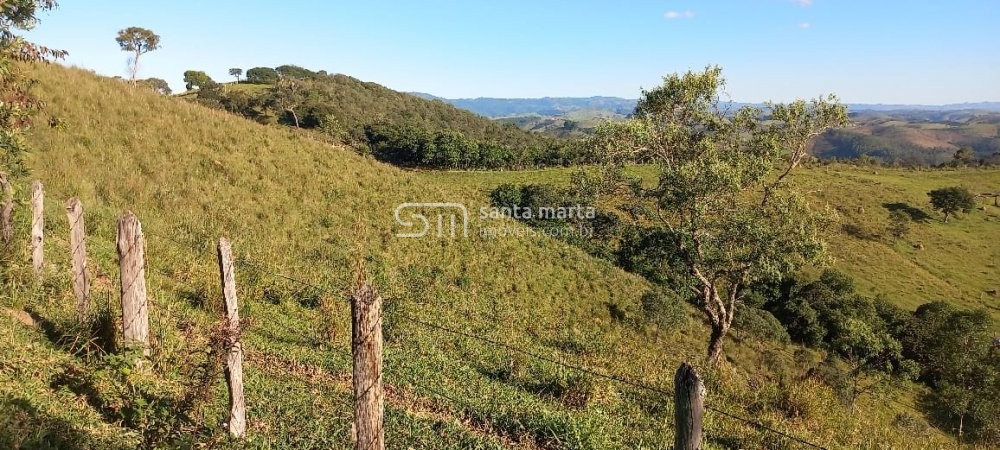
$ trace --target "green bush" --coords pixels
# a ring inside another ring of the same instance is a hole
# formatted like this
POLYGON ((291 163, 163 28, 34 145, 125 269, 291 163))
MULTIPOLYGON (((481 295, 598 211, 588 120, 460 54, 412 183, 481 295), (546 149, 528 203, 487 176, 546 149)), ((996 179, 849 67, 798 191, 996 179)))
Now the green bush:
POLYGON ((256 67, 248 70, 246 73, 246 82, 252 84, 273 84, 278 80, 279 75, 275 69, 264 67, 256 67))
POLYGON ((641 301, 643 316, 646 322, 661 328, 668 328, 682 326, 686 324, 688 317, 684 302, 677 294, 664 288, 656 288, 647 292, 642 296, 641 301))
POLYGON ((788 343, 791 339, 787 331, 778 319, 776 318, 768 311, 747 305, 741 308, 737 309, 733 323, 733 327, 738 330, 758 338, 784 343, 788 343))

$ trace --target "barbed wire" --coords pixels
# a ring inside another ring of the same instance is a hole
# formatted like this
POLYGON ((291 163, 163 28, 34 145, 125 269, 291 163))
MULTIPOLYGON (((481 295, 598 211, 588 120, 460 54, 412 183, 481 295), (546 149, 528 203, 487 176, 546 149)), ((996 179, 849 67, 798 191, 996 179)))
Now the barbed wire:
MULTIPOLYGON (((492 338, 425 321, 405 313, 397 313, 402 317, 422 327, 482 342, 494 347, 502 348, 562 367, 584 373, 634 388, 662 395, 670 402, 674 398, 671 390, 638 382, 627 378, 579 365, 566 362, 492 338)), ((769 426, 758 420, 748 418, 710 405, 705 405, 705 409, 746 424, 765 432, 772 433, 813 448, 827 450, 825 447, 769 426)), ((244 255, 236 258, 239 264, 249 266, 268 275, 303 285, 298 293, 310 288, 337 298, 340 294, 331 289, 312 282, 275 271, 261 264, 256 263, 244 255)), ((198 248, 192 244, 183 242, 166 234, 146 229, 143 234, 172 242, 182 247, 193 250, 202 255, 211 253, 208 248, 198 248)), ((410 380, 410 383, 426 391, 472 410, 476 410, 470 403, 459 400, 440 391, 410 380)), ((196 289, 192 284, 169 277, 165 278, 193 289, 196 289)), ((147 266, 145 260, 142 268, 147 266)))
MULTIPOLYGON (((423 321, 409 315, 401 314, 406 319, 423 326, 456 335, 484 342, 497 347, 501 347, 560 366, 589 374, 625 385, 663 395, 670 401, 673 397, 673 393, 669 390, 637 382, 577 365, 567 363, 529 351, 519 347, 486 337, 423 321)), ((776 434, 814 448, 825 450, 827 448, 768 426, 757 420, 746 418, 710 405, 706 405, 706 409, 722 415, 742 422, 764 431, 776 434)))
POLYGON ((581 366, 560 361, 554 358, 542 355, 532 351, 497 340, 483 336, 424 321, 409 315, 400 313, 401 317, 425 327, 487 343, 495 347, 500 347, 560 366, 633 387, 671 397, 673 393, 669 390, 640 383, 618 376, 581 366))

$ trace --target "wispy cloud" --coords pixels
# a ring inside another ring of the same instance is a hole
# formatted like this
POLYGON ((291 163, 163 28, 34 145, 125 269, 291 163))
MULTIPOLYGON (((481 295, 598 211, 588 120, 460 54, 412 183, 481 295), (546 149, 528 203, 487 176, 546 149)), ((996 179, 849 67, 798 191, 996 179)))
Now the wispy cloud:
POLYGON ((800 28, 805 29, 811 28, 811 23, 809 22, 802 22, 798 24, 799 29, 800 28))
POLYGON ((664 14, 665 19, 679 19, 683 18, 686 19, 693 18, 695 14, 689 10, 684 11, 669 11, 664 14))
POLYGON ((814 0, 790 0, 794 3, 800 6, 806 7, 812 5, 813 1, 814 0))

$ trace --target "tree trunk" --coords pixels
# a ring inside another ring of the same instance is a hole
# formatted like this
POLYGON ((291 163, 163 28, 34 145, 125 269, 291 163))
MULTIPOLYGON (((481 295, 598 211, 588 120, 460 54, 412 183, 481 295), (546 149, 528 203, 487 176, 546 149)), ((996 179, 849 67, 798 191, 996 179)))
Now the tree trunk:
POLYGON ((719 323, 712 323, 712 331, 708 348, 708 360, 712 365, 717 364, 721 361, 723 349, 723 341, 729 329, 729 324, 719 323))
POLYGON ((958 437, 958 442, 961 446, 963 436, 964 420, 964 414, 959 415, 958 437))
POLYGON ((130 80, 133 87, 137 85, 136 79, 138 68, 138 60, 140 55, 139 51, 136 51, 133 60, 132 68, 131 69, 130 80))
POLYGON ((947 212, 945 212, 944 217, 944 223, 948 223, 949 215, 947 212))

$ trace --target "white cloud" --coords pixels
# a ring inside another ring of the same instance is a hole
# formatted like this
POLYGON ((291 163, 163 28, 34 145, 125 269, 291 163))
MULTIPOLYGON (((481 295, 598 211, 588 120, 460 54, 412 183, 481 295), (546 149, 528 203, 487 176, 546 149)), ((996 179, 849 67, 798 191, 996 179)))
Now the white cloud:
POLYGON ((809 22, 802 22, 798 24, 799 29, 800 28, 805 29, 811 28, 811 23, 809 22))
POLYGON ((684 11, 669 11, 664 14, 665 19, 694 18, 694 13, 689 10, 684 11))

